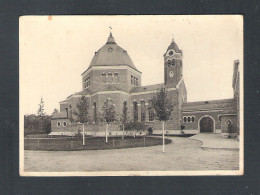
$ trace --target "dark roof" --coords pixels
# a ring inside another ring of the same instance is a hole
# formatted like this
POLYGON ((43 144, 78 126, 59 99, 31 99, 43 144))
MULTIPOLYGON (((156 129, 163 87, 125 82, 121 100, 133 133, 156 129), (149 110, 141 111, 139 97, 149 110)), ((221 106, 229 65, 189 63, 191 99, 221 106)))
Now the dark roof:
POLYGON ((162 83, 160 84, 151 85, 145 86, 141 86, 135 87, 131 89, 130 93, 142 92, 147 91, 158 90, 163 87, 164 87, 164 83, 162 83))
POLYGON ((60 111, 62 112, 55 113, 52 117, 52 119, 62 119, 69 118, 67 116, 67 112, 65 111, 60 111))

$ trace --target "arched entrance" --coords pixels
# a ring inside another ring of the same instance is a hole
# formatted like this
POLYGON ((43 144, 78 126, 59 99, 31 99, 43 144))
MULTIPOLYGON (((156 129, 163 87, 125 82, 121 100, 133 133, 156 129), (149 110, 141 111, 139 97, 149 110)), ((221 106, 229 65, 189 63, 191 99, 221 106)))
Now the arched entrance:
POLYGON ((215 122, 213 118, 209 116, 203 116, 199 121, 199 129, 201 133, 213 133, 215 128, 215 122))

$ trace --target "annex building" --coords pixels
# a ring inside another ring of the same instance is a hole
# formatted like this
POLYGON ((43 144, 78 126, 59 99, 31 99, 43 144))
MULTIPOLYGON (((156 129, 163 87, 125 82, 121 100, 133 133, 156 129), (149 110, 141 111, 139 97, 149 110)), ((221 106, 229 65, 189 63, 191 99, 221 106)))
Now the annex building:
MULTIPOLYGON (((64 100, 60 102, 60 111, 53 116, 51 122, 51 134, 56 135, 70 135, 82 130, 82 126, 79 124, 75 126, 70 122, 70 118, 77 117, 73 114, 80 97, 85 96, 89 102, 89 114, 92 120, 85 126, 87 135, 104 135, 105 129, 105 124, 97 121, 98 116, 105 101, 108 100, 112 102, 118 115, 122 115, 123 108, 127 107, 127 115, 130 120, 137 122, 144 122, 149 127, 153 127, 153 134, 162 134, 161 122, 156 120, 154 110, 150 105, 150 101, 155 92, 162 88, 166 89, 168 98, 172 100, 174 104, 171 120, 165 123, 166 134, 196 134, 201 132, 218 133, 227 133, 228 128, 232 128, 232 132, 239 133, 239 61, 234 61, 233 84, 234 97, 230 99, 226 99, 210 101, 191 102, 187 102, 187 93, 184 80, 182 74, 185 66, 182 62, 183 54, 173 39, 163 56, 164 60, 164 83, 160 83, 155 85, 142 86, 141 81, 142 74, 137 68, 132 61, 126 50, 118 46, 111 32, 106 43, 95 53, 89 66, 81 75, 82 79, 82 91, 69 96, 64 100)), ((109 135, 119 135, 123 133, 118 123, 112 123, 109 128, 109 135)))

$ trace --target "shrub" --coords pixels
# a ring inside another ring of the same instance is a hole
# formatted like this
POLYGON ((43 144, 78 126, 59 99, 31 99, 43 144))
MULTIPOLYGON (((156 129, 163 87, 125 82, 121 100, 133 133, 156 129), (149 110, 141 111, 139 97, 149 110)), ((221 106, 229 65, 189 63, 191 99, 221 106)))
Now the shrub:
POLYGON ((145 130, 146 128, 146 126, 144 122, 129 122, 125 124, 125 130, 131 130, 129 131, 134 130, 145 130))

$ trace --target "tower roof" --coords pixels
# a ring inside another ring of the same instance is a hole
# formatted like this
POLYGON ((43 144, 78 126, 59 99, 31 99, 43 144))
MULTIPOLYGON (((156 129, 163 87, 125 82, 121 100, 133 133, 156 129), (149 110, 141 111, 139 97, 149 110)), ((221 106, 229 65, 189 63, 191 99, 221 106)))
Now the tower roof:
POLYGON ((173 38, 172 41, 167 50, 167 51, 171 49, 175 50, 175 52, 181 53, 181 49, 180 51, 175 41, 174 40, 173 38))
POLYGON ((110 33, 110 34, 105 45, 100 48, 95 54, 91 61, 89 68, 95 66, 116 66, 125 65, 130 67, 138 71, 131 59, 126 50, 117 45, 113 36, 111 32, 110 33))

